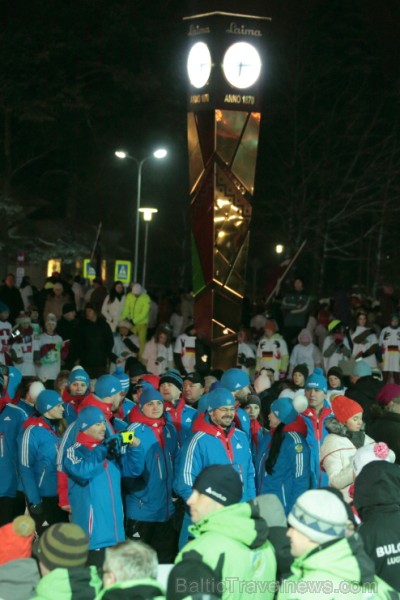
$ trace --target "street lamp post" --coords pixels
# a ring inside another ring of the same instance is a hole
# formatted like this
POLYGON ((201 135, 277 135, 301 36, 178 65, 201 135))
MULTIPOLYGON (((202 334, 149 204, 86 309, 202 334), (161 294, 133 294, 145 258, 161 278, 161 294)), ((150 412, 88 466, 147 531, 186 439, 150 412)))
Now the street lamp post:
POLYGON ((158 209, 153 208, 149 208, 140 208, 139 211, 143 213, 143 217, 145 224, 145 231, 144 254, 143 267, 142 284, 143 289, 145 286, 147 270, 147 265, 148 243, 148 230, 149 224, 152 219, 153 214, 157 213, 158 209))
POLYGON ((135 231, 134 265, 133 274, 133 281, 137 283, 138 267, 139 239, 139 227, 140 221, 139 214, 141 202, 141 191, 142 169, 143 166, 146 161, 152 158, 162 159, 167 155, 167 151, 164 149, 157 149, 155 152, 139 161, 137 158, 130 155, 123 151, 116 151, 115 154, 119 159, 129 159, 134 161, 138 167, 137 182, 136 210, 135 231))

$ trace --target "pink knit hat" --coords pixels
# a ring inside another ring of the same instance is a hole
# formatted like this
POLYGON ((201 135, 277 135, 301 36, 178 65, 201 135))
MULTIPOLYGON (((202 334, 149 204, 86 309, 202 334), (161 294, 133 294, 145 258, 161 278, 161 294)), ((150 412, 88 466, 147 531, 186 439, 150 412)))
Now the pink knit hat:
POLYGON ((380 405, 386 406, 392 402, 396 398, 400 397, 400 385, 393 383, 388 383, 382 387, 377 396, 376 400, 380 405))

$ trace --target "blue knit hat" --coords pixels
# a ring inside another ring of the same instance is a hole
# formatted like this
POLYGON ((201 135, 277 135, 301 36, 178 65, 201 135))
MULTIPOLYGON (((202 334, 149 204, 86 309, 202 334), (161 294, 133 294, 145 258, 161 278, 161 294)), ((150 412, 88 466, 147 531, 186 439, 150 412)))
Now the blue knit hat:
POLYGON ((129 390, 130 384, 130 380, 129 375, 126 374, 121 366, 119 364, 112 375, 118 378, 121 384, 122 390, 122 392, 126 392, 129 390))
POLYGON ((150 384, 144 387, 139 399, 139 404, 141 409, 145 404, 146 404, 152 401, 157 400, 158 400, 164 403, 163 397, 159 391, 155 390, 153 386, 150 384))
POLYGON ((122 387, 119 379, 111 375, 102 375, 97 380, 95 386, 94 393, 98 398, 103 399, 111 396, 122 391, 122 387))
POLYGON ((62 399, 59 393, 53 390, 43 390, 38 396, 35 405, 36 410, 42 415, 49 411, 60 404, 62 404, 62 399))
POLYGON ((77 421, 79 424, 79 428, 81 431, 85 431, 93 425, 102 422, 106 422, 105 416, 99 407, 90 406, 83 408, 80 412, 77 421))
POLYGON ((160 386, 164 383, 171 383, 176 386, 179 390, 182 390, 183 386, 183 380, 179 373, 176 369, 172 369, 160 376, 159 386, 160 386))
POLYGON ((218 408, 225 407, 225 406, 234 407, 235 405, 235 400, 232 393, 224 387, 222 387, 214 390, 208 394, 208 406, 207 410, 210 412, 218 408))
POLYGON ((298 413, 295 409, 293 405, 292 399, 288 397, 281 397, 274 401, 271 405, 271 411, 279 420, 285 424, 289 424, 295 421, 298 415, 298 413))
POLYGON ((90 382, 90 378, 87 372, 82 368, 76 368, 78 369, 73 369, 70 373, 68 377, 68 382, 67 380, 68 385, 74 382, 84 382, 89 388, 90 382))
POLYGON ((352 376, 361 377, 371 376, 372 374, 372 369, 371 367, 366 361, 362 360, 356 360, 353 367, 351 374, 352 376))
POLYGON ((231 368, 224 372, 221 378, 221 382, 222 386, 232 392, 237 391, 245 387, 250 385, 250 381, 249 376, 246 371, 236 368, 231 368))
POLYGON ((312 374, 306 379, 305 389, 315 389, 323 391, 325 393, 327 393, 327 381, 323 373, 322 369, 316 368, 312 374))
POLYGON ((208 405, 209 397, 211 392, 204 394, 199 398, 197 406, 197 410, 198 414, 203 413, 208 410, 209 403, 208 405))

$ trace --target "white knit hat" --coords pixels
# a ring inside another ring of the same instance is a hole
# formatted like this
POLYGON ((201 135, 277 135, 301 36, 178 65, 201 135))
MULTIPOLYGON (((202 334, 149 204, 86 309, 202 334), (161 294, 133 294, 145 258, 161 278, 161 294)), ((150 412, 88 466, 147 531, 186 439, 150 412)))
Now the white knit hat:
POLYGON ((376 461, 383 460, 387 462, 394 463, 396 458, 395 454, 388 446, 385 442, 378 442, 369 444, 358 449, 353 458, 353 467, 356 478, 363 468, 365 466, 371 462, 376 461))
POLYGON ((42 382, 38 381, 35 381, 30 385, 29 390, 29 394, 34 403, 35 402, 36 402, 38 396, 44 389, 45 391, 45 387, 42 382))
POLYGON ((302 533, 312 541, 319 544, 345 537, 349 518, 343 502, 334 494, 326 490, 308 490, 299 497, 293 507, 288 517, 288 522, 293 528, 302 533))

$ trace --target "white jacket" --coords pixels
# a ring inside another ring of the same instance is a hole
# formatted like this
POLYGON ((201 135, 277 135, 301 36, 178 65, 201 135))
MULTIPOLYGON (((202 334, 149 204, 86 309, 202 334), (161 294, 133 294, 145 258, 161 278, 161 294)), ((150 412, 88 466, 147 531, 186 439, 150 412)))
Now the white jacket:
MULTIPOLYGON (((328 475, 330 486, 340 490, 342 493, 346 502, 350 503, 352 499, 349 494, 349 487, 354 481, 354 475, 352 463, 352 459, 357 450, 353 443, 346 436, 330 433, 325 438, 320 450, 320 461, 321 467, 328 475)), ((364 446, 370 444, 374 443, 374 440, 365 434, 364 446)))
POLYGON ((110 327, 113 333, 117 331, 118 323, 121 321, 120 316, 125 304, 125 300, 126 296, 123 296, 121 299, 115 298, 113 302, 109 304, 109 295, 107 295, 103 303, 101 311, 106 320, 110 327))

